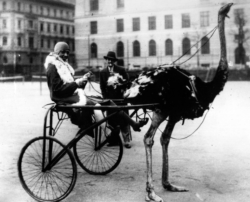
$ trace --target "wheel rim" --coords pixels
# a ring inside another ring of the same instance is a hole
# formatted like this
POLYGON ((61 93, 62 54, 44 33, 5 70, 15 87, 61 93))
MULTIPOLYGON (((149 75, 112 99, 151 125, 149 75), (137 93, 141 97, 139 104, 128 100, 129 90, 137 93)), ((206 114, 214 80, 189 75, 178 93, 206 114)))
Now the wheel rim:
MULTIPOLYGON (((31 196, 37 200, 42 201, 57 201, 61 200, 67 196, 71 191, 75 185, 76 175, 76 167, 75 162, 72 155, 68 149, 66 153, 58 162, 58 163, 49 170, 42 172, 43 141, 44 141, 42 137, 27 144, 27 145, 22 152, 18 163, 19 167, 19 176, 22 184, 25 189, 31 196)), ((50 138, 46 138, 45 165, 47 165, 49 160, 48 149, 49 151, 49 142, 53 142, 52 153, 52 158, 56 156, 64 147, 60 142, 54 139, 50 138)))
POLYGON ((88 135, 86 135, 78 141, 74 149, 75 156, 77 161, 82 168, 86 171, 91 174, 101 175, 106 174, 114 170, 119 164, 121 160, 123 152, 123 147, 120 138, 118 140, 118 145, 109 147, 108 144, 106 135, 100 134, 98 140, 96 140, 97 136, 95 134, 95 138, 92 137, 88 135), (96 146, 97 146, 104 143, 102 142, 106 142, 99 150, 95 150, 96 146))

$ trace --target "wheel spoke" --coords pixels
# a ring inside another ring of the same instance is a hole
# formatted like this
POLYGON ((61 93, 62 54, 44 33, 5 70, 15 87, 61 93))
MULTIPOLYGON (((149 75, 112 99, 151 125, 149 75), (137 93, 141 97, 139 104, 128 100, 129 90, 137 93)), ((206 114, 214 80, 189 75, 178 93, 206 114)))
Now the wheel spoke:
POLYGON ((43 148, 44 138, 40 137, 32 140, 25 145, 20 155, 18 164, 18 168, 20 180, 23 185, 24 189, 35 199, 41 201, 41 200, 52 201, 59 201, 66 197, 70 193, 73 188, 75 184, 76 178, 76 166, 73 155, 70 150, 65 150, 62 143, 55 139, 50 137, 45 137, 45 147, 46 147, 44 159, 45 165, 49 164, 50 154, 52 159, 63 149, 66 151, 64 156, 50 169, 43 172, 42 168, 43 148), (53 147, 49 148, 50 142, 53 147))
POLYGON ((117 146, 113 146, 107 147, 108 143, 107 138, 103 133, 103 131, 97 135, 94 139, 88 135, 83 136, 81 140, 78 141, 74 148, 74 151, 75 157, 80 166, 86 171, 91 174, 106 174, 110 172, 116 168, 119 164, 122 157, 123 151, 123 146, 121 141, 119 138, 119 143, 117 146), (104 145, 97 150, 95 150, 95 142, 95 138, 97 138, 98 140, 98 145, 96 145, 97 146, 106 142, 104 145))

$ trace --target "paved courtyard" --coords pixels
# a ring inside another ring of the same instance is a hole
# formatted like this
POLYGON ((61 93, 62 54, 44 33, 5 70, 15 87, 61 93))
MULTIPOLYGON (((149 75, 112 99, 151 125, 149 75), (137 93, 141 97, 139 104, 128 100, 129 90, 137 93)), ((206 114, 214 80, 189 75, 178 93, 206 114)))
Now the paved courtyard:
MULTIPOLYGON (((182 193, 174 193, 165 191, 161 185, 161 147, 159 141, 160 131, 157 132, 153 149, 153 166, 155 190, 165 201, 192 202, 200 201, 213 202, 244 202, 250 200, 250 194, 249 190, 250 184, 250 136, 249 132, 250 126, 250 82, 228 82, 223 92, 216 98, 201 127, 195 134, 185 140, 172 140, 170 144, 170 178, 173 183, 189 188, 190 192, 182 193)), ((25 191, 20 184, 17 172, 17 160, 21 149, 28 140, 42 135, 43 121, 46 110, 42 107, 50 101, 46 83, 16 83, 0 83, 0 119, 1 123, 0 132, 0 202, 35 202, 25 191)), ((145 151, 143 143, 143 135, 149 126, 149 124, 141 132, 133 132, 133 144, 131 149, 125 149, 123 158, 119 166, 111 173, 105 176, 97 176, 89 175, 78 166, 78 176, 75 188, 67 198, 62 201, 67 202, 119 202, 144 201, 145 197, 146 174, 145 151)), ((178 139, 187 136, 197 128, 203 119, 201 118, 194 121, 185 121, 184 126, 180 123, 176 126, 173 136, 178 139)), ((77 128, 68 123, 61 137, 65 142, 73 137, 77 128)), ((165 122, 159 127, 163 129, 165 122)))

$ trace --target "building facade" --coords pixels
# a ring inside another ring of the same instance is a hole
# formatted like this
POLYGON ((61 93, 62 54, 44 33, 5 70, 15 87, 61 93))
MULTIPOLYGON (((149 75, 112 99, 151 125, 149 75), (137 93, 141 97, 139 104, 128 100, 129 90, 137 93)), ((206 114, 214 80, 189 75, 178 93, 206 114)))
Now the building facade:
MULTIPOLYGON (((250 19, 247 11, 250 9, 250 2, 247 0, 196 0, 189 1, 185 0, 132 0, 76 0, 75 19, 75 24, 76 60, 78 68, 85 68, 89 66, 93 68, 103 66, 105 61, 103 57, 109 51, 115 51, 117 55, 120 59, 119 64, 130 69, 148 67, 154 67, 159 65, 172 63, 179 64, 186 68, 208 68, 217 66, 220 53, 218 30, 213 31, 217 27, 218 10, 223 4, 231 2, 235 3, 229 14, 230 18, 226 18, 226 34, 228 53, 228 59, 234 67, 241 66, 237 58, 237 49, 239 45, 236 40, 239 35, 239 29, 236 23, 235 17, 237 13, 246 19, 250 19)), ((243 45, 246 56, 249 55, 250 49, 247 39, 243 45)), ((250 28, 250 22, 246 20, 243 29, 250 28)))
POLYGON ((49 0, 0 0, 0 71, 7 76, 15 74, 29 75, 40 72, 44 70, 43 66, 45 58, 53 49, 56 42, 61 41, 67 42, 72 50, 71 63, 75 64, 74 53, 75 46, 74 39, 74 5, 68 3, 49 0))

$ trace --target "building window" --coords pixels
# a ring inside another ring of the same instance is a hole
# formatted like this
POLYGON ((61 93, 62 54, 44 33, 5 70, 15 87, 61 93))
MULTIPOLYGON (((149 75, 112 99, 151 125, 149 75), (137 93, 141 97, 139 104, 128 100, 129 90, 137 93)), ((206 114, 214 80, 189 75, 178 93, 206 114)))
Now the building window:
POLYGON ((40 14, 43 15, 43 7, 41 5, 40 10, 40 14))
POLYGON ((40 26, 40 31, 43 32, 44 30, 44 23, 41 23, 40 26))
POLYGON ((63 17, 63 10, 60 10, 60 17, 63 17))
POLYGON ((97 21, 94 21, 90 22, 90 33, 93 34, 97 34, 97 21))
POLYGON ((140 29, 140 18, 133 18, 133 31, 139 31, 140 29))
POLYGON ((21 61, 21 55, 17 55, 19 56, 17 57, 19 64, 21 61))
POLYGON ((3 38, 3 44, 4 46, 7 45, 7 37, 5 35, 3 38))
POLYGON ((117 8, 123 8, 124 6, 124 0, 117 0, 117 8))
POLYGON ((48 23, 47 26, 47 31, 49 34, 51 30, 50 27, 50 23, 48 23))
POLYGON ((182 42, 182 49, 183 53, 181 54, 186 55, 184 54, 189 55, 191 54, 190 46, 191 48, 190 41, 188 38, 184 38, 182 42))
POLYGON ((31 56, 29 59, 30 64, 33 64, 33 58, 31 56))
POLYGON ((140 55, 140 44, 137 40, 133 42, 133 56, 135 57, 139 57, 140 55))
POLYGON ((21 11, 21 3, 19 1, 17 4, 17 10, 20 11, 21 11))
POLYGON ((63 34, 63 25, 61 25, 60 28, 60 33, 63 34))
POLYGON ((201 45, 202 45, 201 49, 201 53, 204 54, 209 54, 210 52, 210 48, 209 39, 207 37, 203 37, 201 40, 201 45))
POLYGON ((72 42, 72 52, 76 51, 75 50, 75 44, 73 40, 72 42))
POLYGON ((33 8, 31 4, 29 6, 29 12, 32 13, 33 11, 32 10, 33 8))
POLYGON ((56 17, 56 9, 54 9, 54 17, 56 17))
POLYGON ((149 56, 156 56, 156 42, 154 40, 150 40, 149 43, 149 56))
POLYGON ((28 21, 29 25, 29 28, 32 29, 33 29, 33 21, 31 20, 28 21))
POLYGON ((66 34, 69 35, 69 26, 67 24, 66 30, 66 34))
POLYGON ((19 36, 17 39, 17 43, 20 48, 22 45, 21 41, 21 37, 19 36))
POLYGON ((48 38, 47 44, 47 48, 50 49, 50 40, 48 38))
POLYGON ((90 48, 91 50, 91 58, 97 58, 97 45, 94 43, 92 43, 90 48))
POLYGON ((66 17, 69 18, 69 13, 70 12, 66 11, 66 17))
POLYGON ((95 11, 99 9, 99 4, 98 0, 90 0, 90 11, 95 11))
POLYGON ((173 55, 173 43, 171 39, 167 39, 165 42, 165 55, 173 55))
POLYGON ((18 29, 21 29, 21 20, 18 20, 18 29))
POLYGON ((120 57, 124 57, 124 46, 123 42, 119 41, 117 44, 117 56, 120 57))
POLYGON ((57 30, 57 24, 54 24, 54 31, 56 34, 57 30))
POLYGON ((44 46, 44 39, 41 39, 41 42, 40 47, 43 48, 44 46))
POLYGON ((6 56, 3 57, 3 61, 6 65, 8 62, 8 60, 6 56))
POLYGON ((7 28, 7 20, 5 19, 3 19, 3 28, 7 28))
POLYGON ((29 48, 34 48, 34 37, 30 36, 32 37, 29 37, 29 48))
POLYGON ((75 31, 74 26, 72 26, 72 33, 74 36, 75 31))
POLYGON ((234 52, 235 56, 235 64, 245 64, 246 60, 245 62, 246 54, 246 52, 243 46, 238 46, 235 50, 234 52))
POLYGON ((150 16, 152 17, 148 17, 148 26, 149 30, 155 30, 156 28, 156 17, 154 16, 150 16))
POLYGON ((205 27, 209 26, 209 12, 207 11, 202 11, 204 12, 200 12, 200 19, 201 27, 205 27))
POLYGON ((173 27, 173 22, 172 15, 165 15, 165 29, 172 29, 173 27))
POLYGON ((117 19, 117 32, 123 32, 124 30, 124 26, 123 19, 117 19))
POLYGON ((182 14, 182 28, 189 28, 190 26, 190 15, 188 14, 182 14))
POLYGON ((3 11, 4 10, 6 10, 6 4, 5 0, 2 4, 3 11))
POLYGON ((49 17, 50 13, 50 8, 47 8, 47 14, 49 17))

